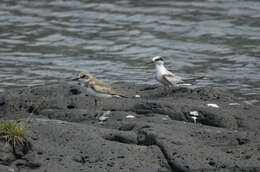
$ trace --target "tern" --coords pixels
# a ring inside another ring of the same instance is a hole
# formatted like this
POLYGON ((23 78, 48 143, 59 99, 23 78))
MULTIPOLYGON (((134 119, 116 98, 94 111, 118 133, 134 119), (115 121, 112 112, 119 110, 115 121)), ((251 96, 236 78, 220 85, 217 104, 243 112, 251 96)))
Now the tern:
POLYGON ((188 78, 190 79, 179 77, 181 76, 177 76, 173 73, 166 69, 166 68, 164 65, 164 59, 160 56, 156 56, 152 58, 152 62, 155 64, 156 72, 155 79, 160 83, 166 87, 170 89, 171 87, 175 87, 181 85, 187 84, 191 84, 195 81, 199 79, 201 79, 204 77, 188 78))

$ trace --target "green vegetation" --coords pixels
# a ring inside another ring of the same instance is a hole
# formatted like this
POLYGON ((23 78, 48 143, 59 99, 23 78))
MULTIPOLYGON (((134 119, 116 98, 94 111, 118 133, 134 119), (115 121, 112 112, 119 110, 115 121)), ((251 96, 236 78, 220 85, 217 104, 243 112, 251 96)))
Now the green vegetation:
POLYGON ((15 144, 20 144, 24 145, 24 144, 26 141, 25 137, 26 135, 26 130, 24 126, 22 124, 15 121, 9 120, 5 120, 7 121, 1 121, 0 126, 0 139, 4 139, 5 140, 9 143, 14 147, 17 145, 15 144))
MULTIPOLYGON (((26 120, 22 123, 17 122, 19 121, 13 120, 0 120, 0 141, 3 140, 7 142, 11 145, 12 145, 13 149, 15 149, 17 144, 20 145, 24 145, 24 147, 27 143, 27 138, 26 140, 27 132, 29 130, 26 129, 31 120, 34 113, 35 113, 42 103, 46 102, 47 98, 43 97, 39 100, 39 102, 27 104, 28 108, 29 115, 26 120)), ((12 118, 11 114, 13 114, 12 109, 15 109, 14 104, 12 104, 11 98, 9 95, 8 100, 8 113, 7 113, 10 118, 12 118)), ((15 116, 17 120, 20 116, 20 113, 15 115, 15 116)))

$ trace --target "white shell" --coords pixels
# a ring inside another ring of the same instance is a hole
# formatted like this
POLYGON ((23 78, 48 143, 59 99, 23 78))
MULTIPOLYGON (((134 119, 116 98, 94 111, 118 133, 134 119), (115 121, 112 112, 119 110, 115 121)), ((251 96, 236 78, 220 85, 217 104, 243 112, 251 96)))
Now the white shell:
POLYGON ((229 103, 230 106, 237 106, 235 105, 239 106, 241 104, 237 103, 229 103))
POLYGON ((99 119, 100 121, 104 121, 108 119, 109 117, 104 116, 100 116, 99 119))
POLYGON ((105 121, 110 117, 106 116, 108 115, 112 112, 110 111, 105 111, 102 116, 99 117, 99 120, 101 121, 105 121))
POLYGON ((127 115, 126 118, 135 118, 135 116, 131 115, 127 115))
POLYGON ((216 104, 207 104, 207 106, 217 108, 218 108, 220 107, 216 104))

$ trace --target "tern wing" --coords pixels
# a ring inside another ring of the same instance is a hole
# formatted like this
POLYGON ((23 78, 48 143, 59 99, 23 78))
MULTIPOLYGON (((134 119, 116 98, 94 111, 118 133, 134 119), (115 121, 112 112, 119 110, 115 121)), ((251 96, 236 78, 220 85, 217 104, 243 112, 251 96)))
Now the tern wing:
POLYGON ((180 77, 176 76, 173 74, 166 74, 162 76, 164 82, 168 84, 169 85, 175 85, 182 81, 182 79, 180 77))
POLYGON ((164 75, 163 76, 164 83, 165 81, 167 84, 174 85, 179 84, 183 84, 187 83, 190 84, 199 79, 201 79, 205 77, 203 76, 199 77, 191 78, 186 79, 181 77, 177 76, 171 72, 169 70, 168 73, 164 75))
POLYGON ((96 81, 93 81, 89 84, 93 90, 95 90, 97 92, 105 94, 109 94, 121 97, 126 97, 126 96, 119 92, 115 90, 109 85, 99 80, 94 80, 96 81))
POLYGON ((192 83, 199 79, 201 79, 205 77, 203 76, 199 77, 198 77, 186 79, 182 79, 182 83, 192 83))

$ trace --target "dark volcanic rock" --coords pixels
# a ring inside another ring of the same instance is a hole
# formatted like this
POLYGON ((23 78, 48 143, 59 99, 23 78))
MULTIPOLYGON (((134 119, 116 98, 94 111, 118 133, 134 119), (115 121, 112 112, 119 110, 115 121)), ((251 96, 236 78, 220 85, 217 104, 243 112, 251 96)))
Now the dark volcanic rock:
POLYGON ((72 123, 57 120, 39 119, 35 119, 30 126, 30 130, 35 131, 34 134, 37 140, 33 141, 34 151, 41 152, 41 156, 48 157, 48 162, 55 161, 69 171, 79 171, 80 168, 84 171, 123 171, 131 168, 135 171, 157 171, 158 168, 164 167, 168 168, 167 162, 164 157, 159 148, 155 146, 140 146, 136 144, 137 140, 137 135, 133 132, 123 132, 115 130, 93 127, 82 124, 72 123))
POLYGON ((14 161, 16 158, 13 152, 13 150, 12 146, 8 143, 2 140, 0 142, 0 160, 1 164, 8 165, 10 164, 10 162, 14 161))
POLYGON ((0 171, 3 172, 10 172, 14 171, 14 169, 7 166, 1 165, 0 166, 0 171))
POLYGON ((172 90, 170 94, 166 94, 165 90, 158 86, 117 83, 114 88, 126 94, 129 98, 115 98, 102 100, 104 115, 101 122, 96 117, 96 109, 94 105, 94 98, 86 95, 85 91, 77 85, 59 84, 19 89, 14 89, 4 93, 0 97, 0 117, 4 119, 16 119, 24 121, 30 119, 28 123, 29 137, 32 147, 31 151, 20 157, 15 156, 8 148, 0 150, 0 164, 7 165, 20 171, 104 171, 134 171, 146 172, 198 171, 258 171, 260 166, 260 138, 259 134, 260 124, 259 117, 260 108, 244 104, 231 95, 223 91, 210 88, 197 88, 193 89, 180 87, 172 90), (193 114, 197 114, 197 124, 194 124, 193 114), (219 108, 208 106, 208 104, 217 104, 219 108))

